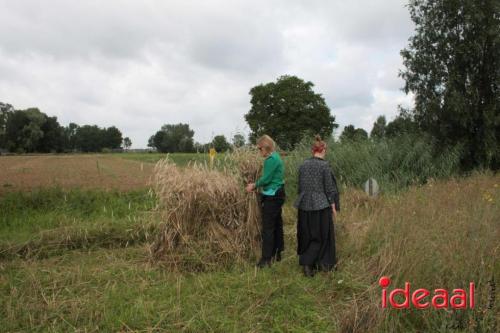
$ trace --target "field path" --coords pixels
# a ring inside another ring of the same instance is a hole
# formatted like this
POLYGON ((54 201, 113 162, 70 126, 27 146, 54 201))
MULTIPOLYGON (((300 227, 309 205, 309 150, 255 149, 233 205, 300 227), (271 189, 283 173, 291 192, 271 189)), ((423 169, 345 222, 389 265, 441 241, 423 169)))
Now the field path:
POLYGON ((59 186, 65 188, 90 188, 128 190, 147 187, 154 165, 150 163, 144 163, 137 161, 125 159, 115 156, 95 154, 79 154, 77 155, 41 155, 19 156, 8 156, 0 157, 0 194, 12 191, 22 191, 45 187, 59 186))

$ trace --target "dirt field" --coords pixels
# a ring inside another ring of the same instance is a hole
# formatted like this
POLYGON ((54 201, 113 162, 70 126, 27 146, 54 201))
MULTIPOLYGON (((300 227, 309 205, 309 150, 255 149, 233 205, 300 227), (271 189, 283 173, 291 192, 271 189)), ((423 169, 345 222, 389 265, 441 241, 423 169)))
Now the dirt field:
POLYGON ((154 164, 124 159, 119 157, 93 154, 87 155, 45 155, 23 156, 10 156, 0 157, 0 194, 12 191, 29 190, 40 187, 55 186, 66 188, 71 188, 75 187, 126 190, 146 187, 150 178, 154 164))

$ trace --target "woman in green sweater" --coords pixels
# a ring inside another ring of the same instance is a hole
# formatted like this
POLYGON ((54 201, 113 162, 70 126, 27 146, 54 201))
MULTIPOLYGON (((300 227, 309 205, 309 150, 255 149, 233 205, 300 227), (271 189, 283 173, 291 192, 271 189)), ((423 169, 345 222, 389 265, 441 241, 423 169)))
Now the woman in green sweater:
POLYGON ((247 192, 251 192, 258 188, 261 192, 262 222, 262 255, 260 261, 256 264, 259 268, 270 266, 273 256, 277 261, 281 261, 281 253, 284 249, 283 223, 282 216, 282 206, 285 200, 284 181, 284 164, 279 154, 275 150, 275 143, 269 136, 265 135, 257 140, 257 146, 261 155, 265 158, 263 171, 263 175, 254 183, 248 184, 246 188, 247 192))

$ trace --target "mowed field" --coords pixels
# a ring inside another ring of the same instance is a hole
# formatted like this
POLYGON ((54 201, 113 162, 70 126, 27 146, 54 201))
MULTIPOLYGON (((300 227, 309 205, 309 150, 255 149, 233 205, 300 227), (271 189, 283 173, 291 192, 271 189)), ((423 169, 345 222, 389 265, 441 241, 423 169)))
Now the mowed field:
POLYGON ((0 194, 15 191, 27 191, 38 188, 57 187, 68 189, 72 188, 101 189, 113 189, 125 191, 133 189, 145 188, 148 184, 152 172, 153 164, 107 155, 85 155, 45 155, 23 156, 10 156, 0 157, 0 194))
MULTIPOLYGON (((156 160, 166 156, 159 154, 117 154, 113 155, 57 155, 0 157, 0 332, 346 332, 495 332, 498 327, 499 299, 496 284, 500 275, 499 255, 500 221, 500 174, 480 173, 464 178, 432 181, 397 194, 385 194, 374 199, 366 197, 359 189, 349 188, 342 194, 342 210, 336 223, 336 231, 339 267, 335 272, 318 274, 312 279, 303 278, 296 256, 295 213, 289 198, 285 206, 285 253, 282 261, 265 270, 255 270, 254 261, 202 272, 173 270, 165 263, 152 261, 149 245, 159 234, 161 219, 156 210, 156 199, 148 184, 156 160), (476 283, 476 308, 464 310, 410 310, 381 309, 378 279, 384 275, 390 276, 394 287, 403 287, 408 280, 417 288, 465 288, 471 280, 476 283)), ((170 156, 177 163, 185 165, 192 161, 206 161, 206 155, 170 156)))
MULTIPOLYGON (((9 192, 24 191, 30 191, 36 189, 58 187, 65 189, 93 189, 126 191, 143 189, 149 186, 154 164, 159 160, 168 157, 179 165, 186 165, 193 162, 202 163, 208 163, 208 154, 189 154, 183 153, 173 154, 147 153, 124 153, 116 154, 40 155, 6 156, 0 157, 0 194, 9 192)), ((218 161, 224 157, 222 153, 217 156, 218 161)))

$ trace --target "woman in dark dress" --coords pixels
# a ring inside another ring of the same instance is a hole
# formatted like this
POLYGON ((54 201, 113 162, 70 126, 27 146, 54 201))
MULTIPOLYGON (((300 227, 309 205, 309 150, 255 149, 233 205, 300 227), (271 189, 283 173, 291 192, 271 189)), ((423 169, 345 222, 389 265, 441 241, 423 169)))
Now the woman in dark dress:
POLYGON ((335 179, 328 163, 325 159, 326 149, 326 143, 317 135, 311 151, 313 156, 303 162, 299 169, 298 194, 295 206, 298 210, 298 217, 297 232, 299 263, 303 268, 305 276, 313 276, 316 268, 325 271, 330 271, 336 265, 335 241, 333 219, 336 218, 336 213, 339 209, 339 197, 335 179))

